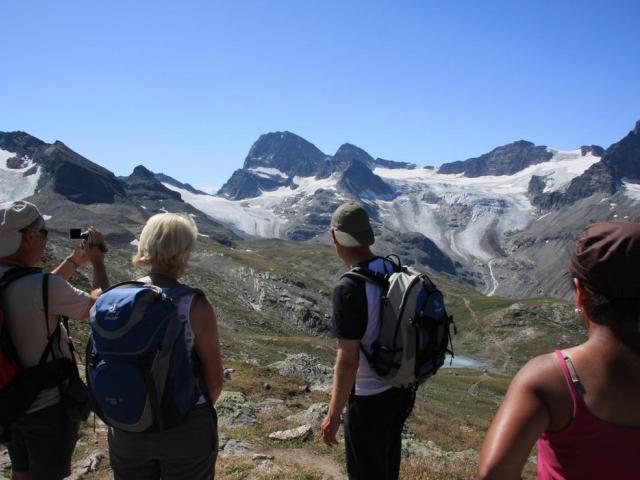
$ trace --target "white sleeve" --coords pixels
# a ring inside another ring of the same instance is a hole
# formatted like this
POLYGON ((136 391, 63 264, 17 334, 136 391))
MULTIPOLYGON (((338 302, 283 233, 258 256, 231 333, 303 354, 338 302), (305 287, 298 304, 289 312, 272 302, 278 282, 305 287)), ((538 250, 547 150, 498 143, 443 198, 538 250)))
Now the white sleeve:
POLYGON ((90 302, 90 298, 89 294, 74 287, 61 277, 56 275, 49 275, 49 315, 61 315, 76 319, 82 319, 87 310, 90 302))

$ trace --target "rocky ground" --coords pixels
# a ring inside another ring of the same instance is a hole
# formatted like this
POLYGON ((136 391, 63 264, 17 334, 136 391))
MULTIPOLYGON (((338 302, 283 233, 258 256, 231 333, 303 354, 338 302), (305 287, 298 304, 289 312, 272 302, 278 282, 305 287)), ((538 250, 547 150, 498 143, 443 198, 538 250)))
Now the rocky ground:
MULTIPOLYGON (((269 366, 260 366, 237 361, 226 362, 224 391, 216 405, 219 421, 219 454, 215 477, 223 480, 248 479, 346 479, 342 447, 329 448, 317 441, 319 426, 328 408, 327 388, 331 368, 319 358, 308 354, 291 354, 269 366)), ((478 459, 478 450, 487 426, 507 386, 508 377, 482 371, 444 369, 420 389, 414 412, 403 433, 403 479, 473 478, 478 459)), ((74 457, 72 479, 111 479, 106 443, 107 427, 98 419, 91 417, 84 423, 74 457)), ((9 462, 5 451, 0 451, 0 471, 9 479, 9 462)))
MULTIPOLYGON (((343 447, 329 448, 317 442, 318 426, 327 409, 336 342, 329 333, 331 286, 343 268, 329 246, 258 240, 227 246, 202 237, 185 281, 204 289, 215 308, 219 323, 226 381, 223 395, 218 402, 220 449, 216 478, 226 480, 249 479, 345 479, 343 447)), ((427 479, 474 478, 479 448, 513 373, 532 356, 579 342, 583 335, 577 327, 571 306, 564 301, 544 298, 517 300, 485 296, 446 277, 432 276, 445 294, 449 313, 454 315, 459 332, 454 339, 454 352, 489 365, 485 370, 443 369, 420 389, 415 408, 404 433, 402 479, 427 479)), ((73 478, 110 479, 105 426, 91 417, 84 425, 73 463, 73 478)), ((113 282, 137 277, 143 273, 131 266, 130 259, 135 250, 130 244, 115 245, 109 254, 108 265, 113 282)), ((72 244, 53 233, 46 257, 46 266, 50 267, 70 252, 72 244)), ((86 324, 73 321, 71 333, 80 352, 86 342, 86 324)), ((84 266, 71 281, 86 290, 90 283, 90 270, 84 266)), ((9 464, 6 452, 0 446, 0 472, 9 478, 9 464)), ((524 475, 529 479, 534 468, 531 463, 524 475)))

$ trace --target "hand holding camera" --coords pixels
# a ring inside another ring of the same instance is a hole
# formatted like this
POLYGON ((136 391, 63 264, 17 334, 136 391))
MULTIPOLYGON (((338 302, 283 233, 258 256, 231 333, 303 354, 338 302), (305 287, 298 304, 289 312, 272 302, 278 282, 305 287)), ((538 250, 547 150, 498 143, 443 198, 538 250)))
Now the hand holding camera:
POLYGON ((70 229, 69 236, 72 239, 78 239, 82 240, 81 244, 75 249, 71 257, 72 261, 77 265, 80 265, 88 260, 92 262, 103 260, 104 255, 108 250, 102 233, 95 227, 91 226, 85 231, 79 228, 70 229))

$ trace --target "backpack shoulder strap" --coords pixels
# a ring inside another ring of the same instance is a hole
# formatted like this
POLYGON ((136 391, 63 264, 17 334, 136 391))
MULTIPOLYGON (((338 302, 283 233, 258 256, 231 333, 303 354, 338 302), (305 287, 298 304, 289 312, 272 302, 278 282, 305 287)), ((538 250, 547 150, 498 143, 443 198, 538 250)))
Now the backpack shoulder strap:
POLYGON ((47 363, 48 356, 53 353, 53 340, 60 337, 60 322, 57 323, 56 329, 52 332, 50 331, 49 322, 49 291, 48 287, 49 283, 49 273, 45 273, 43 276, 42 289, 42 295, 44 311, 44 321, 48 339, 44 350, 39 359, 38 366, 47 363))
POLYGON ((33 274, 42 273, 42 269, 33 267, 14 267, 7 271, 0 279, 0 289, 7 287, 11 283, 16 280, 25 276, 31 275, 33 274))
POLYGON ((145 282, 135 281, 125 281, 110 286, 110 287, 102 292, 102 294, 103 294, 111 290, 123 288, 137 287, 152 286, 151 284, 143 283, 145 282))
POLYGON ((399 272, 403 271, 403 268, 401 260, 399 256, 395 254, 390 254, 383 258, 392 264, 395 272, 399 272))
POLYGON ((361 281, 374 283, 381 287, 385 288, 389 286, 388 275, 378 272, 373 271, 369 269, 361 267, 356 267, 343 274, 340 278, 349 278, 361 281))
POLYGON ((181 284, 171 289, 166 292, 167 296, 175 302, 177 302, 183 298, 190 295, 197 296, 201 296, 206 297, 206 295, 201 289, 195 288, 189 286, 184 284, 181 284))

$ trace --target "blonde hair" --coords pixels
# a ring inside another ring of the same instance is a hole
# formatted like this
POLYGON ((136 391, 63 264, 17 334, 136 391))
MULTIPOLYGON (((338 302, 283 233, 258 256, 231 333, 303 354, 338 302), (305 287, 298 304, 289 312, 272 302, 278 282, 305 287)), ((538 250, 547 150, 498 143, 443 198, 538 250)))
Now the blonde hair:
POLYGON ((132 259, 134 265, 145 268, 151 268, 154 264, 168 269, 182 271, 186 268, 190 254, 195 246, 198 232, 195 222, 190 216, 181 215, 170 213, 160 213, 149 218, 140 235, 137 254, 132 259))

